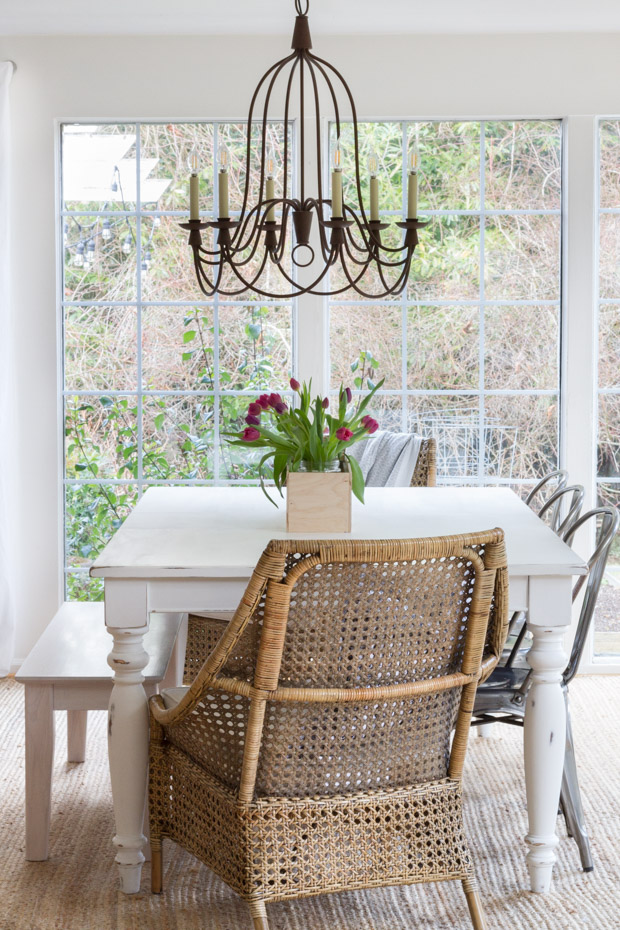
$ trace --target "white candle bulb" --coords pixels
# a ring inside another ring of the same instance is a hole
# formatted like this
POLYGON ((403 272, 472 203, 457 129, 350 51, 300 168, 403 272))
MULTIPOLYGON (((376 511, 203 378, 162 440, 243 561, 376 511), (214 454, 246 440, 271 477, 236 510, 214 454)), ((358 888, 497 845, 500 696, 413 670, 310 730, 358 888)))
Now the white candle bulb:
POLYGON ((418 209, 418 162, 419 164, 417 144, 415 142, 409 153, 408 194, 408 204, 407 219, 417 219, 418 209))
POLYGON ((228 150, 225 146, 221 146, 219 150, 219 159, 220 169, 218 175, 218 189, 219 219, 229 218, 229 196, 228 173, 229 154, 228 150))
POLYGON ((377 176, 378 166, 378 156, 373 150, 368 157, 367 163, 370 176, 370 220, 374 222, 379 221, 379 184, 377 176))
POLYGON ((190 172, 190 220, 199 220, 199 178, 198 174, 199 168, 199 158, 196 149, 192 149, 188 157, 187 161, 190 172))
POLYGON ((341 219, 343 215, 342 180, 342 168, 341 170, 342 155, 339 141, 334 149, 333 160, 332 183, 332 219, 341 219))

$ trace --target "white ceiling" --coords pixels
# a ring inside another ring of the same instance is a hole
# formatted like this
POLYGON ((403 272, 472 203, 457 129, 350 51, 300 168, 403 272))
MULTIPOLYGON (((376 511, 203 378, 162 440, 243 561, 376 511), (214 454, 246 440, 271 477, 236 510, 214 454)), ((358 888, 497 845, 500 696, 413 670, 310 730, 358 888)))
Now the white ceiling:
MULTIPOLYGON (((620 31, 620 0, 466 0, 311 0, 310 23, 314 34, 474 33, 593 32, 620 31)), ((294 14, 294 0, 140 0, 0 0, 0 35, 104 34, 291 34, 294 14)))

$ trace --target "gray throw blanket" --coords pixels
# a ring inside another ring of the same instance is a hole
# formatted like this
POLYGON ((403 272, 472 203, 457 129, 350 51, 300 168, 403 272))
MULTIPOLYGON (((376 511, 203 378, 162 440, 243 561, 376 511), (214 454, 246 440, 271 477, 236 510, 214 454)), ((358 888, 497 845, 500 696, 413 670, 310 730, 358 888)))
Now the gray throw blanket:
POLYGON ((378 430, 375 434, 351 447, 349 454, 356 458, 359 464, 367 487, 409 487, 419 454, 422 437, 407 433, 395 433, 378 430))

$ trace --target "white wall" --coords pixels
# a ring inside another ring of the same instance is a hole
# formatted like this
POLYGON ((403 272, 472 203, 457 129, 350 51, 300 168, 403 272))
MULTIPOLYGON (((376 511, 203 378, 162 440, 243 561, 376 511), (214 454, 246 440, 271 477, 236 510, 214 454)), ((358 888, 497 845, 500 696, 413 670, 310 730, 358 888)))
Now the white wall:
MULTIPOLYGON (((11 226, 13 233, 13 303, 16 319, 20 438, 18 448, 1 451, 18 457, 22 483, 16 490, 21 518, 20 534, 16 540, 18 601, 17 656, 23 658, 51 616, 60 600, 57 405, 54 119, 244 117, 256 79, 269 64, 286 54, 289 43, 280 37, 183 37, 138 37, 0 37, 0 59, 14 59, 18 68, 12 85, 13 167, 11 226)), ((593 176, 594 114, 620 113, 620 35, 489 36, 460 37, 424 36, 317 38, 314 51, 332 60, 344 72, 356 98, 359 117, 581 117, 569 121, 569 172, 573 183, 569 197, 569 245, 576 260, 569 266, 569 340, 568 355, 589 359, 593 345, 593 264, 586 240, 578 238, 584 222, 591 228, 594 203, 593 176)), ((592 371, 587 363, 581 386, 567 404, 576 437, 591 398, 592 371)), ((568 465, 575 480, 591 479, 591 450, 583 448, 583 440, 567 443, 568 465)))

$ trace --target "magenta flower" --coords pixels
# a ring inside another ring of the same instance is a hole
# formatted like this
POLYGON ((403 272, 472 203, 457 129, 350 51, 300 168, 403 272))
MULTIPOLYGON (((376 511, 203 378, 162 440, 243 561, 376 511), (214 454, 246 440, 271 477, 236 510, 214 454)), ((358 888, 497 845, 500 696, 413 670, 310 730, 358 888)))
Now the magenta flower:
POLYGON ((269 394, 263 394, 259 396, 256 402, 263 410, 268 409, 269 405, 270 407, 269 400, 269 394))
POLYGON ((353 432, 349 429, 345 427, 340 427, 336 432, 336 437, 341 441, 346 442, 350 440, 353 436, 353 432))
POLYGON ((244 430, 242 440, 251 442, 256 440, 260 438, 260 433, 255 427, 249 427, 244 430))
POLYGON ((322 403, 323 408, 326 409, 329 407, 329 399, 326 397, 324 397, 322 403))
POLYGON ((275 408, 278 403, 283 402, 280 394, 273 393, 268 396, 268 400, 269 406, 275 408))
POLYGON ((289 383, 292 390, 298 392, 301 386, 299 382, 294 378, 291 378, 289 383))
POLYGON ((350 388, 346 386, 345 391, 346 396, 347 400, 347 403, 351 403, 352 399, 352 392, 350 388))
POLYGON ((248 425, 253 426, 259 426, 260 424, 260 419, 256 416, 249 414, 250 415, 246 416, 245 421, 248 425))
POLYGON ((373 418, 369 415, 366 415, 361 418, 361 422, 365 427, 368 421, 372 421, 373 418))
POLYGON ((288 408, 286 404, 282 401, 279 402, 274 405, 274 409, 278 414, 282 414, 286 412, 287 412, 288 408))
POLYGON ((364 425, 369 434, 376 432, 379 427, 378 422, 370 417, 368 417, 367 421, 364 425))
POLYGON ((248 409, 248 414, 256 417, 260 417, 263 407, 259 402, 250 402, 248 409))

